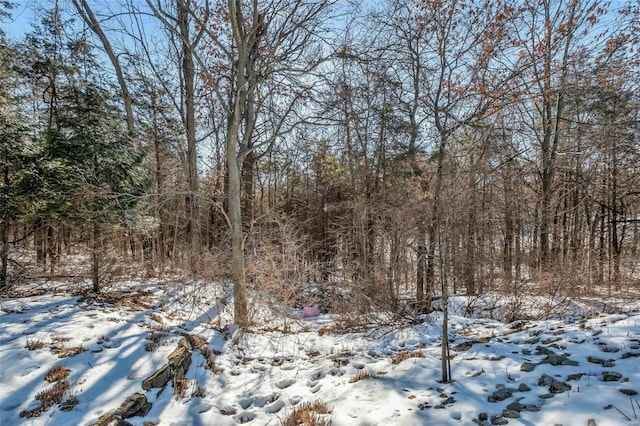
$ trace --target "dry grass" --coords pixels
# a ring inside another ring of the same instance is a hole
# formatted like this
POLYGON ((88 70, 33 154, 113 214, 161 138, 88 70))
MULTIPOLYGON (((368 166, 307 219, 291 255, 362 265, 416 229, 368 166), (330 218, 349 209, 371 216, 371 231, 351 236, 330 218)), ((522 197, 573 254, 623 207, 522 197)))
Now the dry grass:
POLYGON ((65 393, 70 386, 69 382, 67 380, 63 380, 57 382, 51 387, 36 394, 35 399, 40 401, 40 405, 36 408, 32 410, 24 410, 20 412, 20 417, 24 417, 29 418, 34 417, 38 417, 45 411, 53 405, 61 403, 65 393))
POLYGON ((331 421, 320 417, 320 415, 329 414, 330 410, 324 402, 318 401, 308 402, 297 405, 291 414, 282 422, 282 426, 295 426, 299 425, 312 426, 331 426, 331 421))
POLYGON ((404 361, 408 359, 417 358, 424 358, 424 355, 422 351, 416 351, 412 352, 403 352, 395 354, 391 359, 392 364, 399 364, 404 361))
POLYGON ((153 331, 147 336, 145 344, 145 351, 151 352, 158 348, 162 344, 162 340, 167 336, 167 333, 157 331, 153 331))
POLYGON ((76 346, 66 346, 62 345, 60 346, 55 346, 51 347, 51 353, 56 354, 59 358, 63 358, 77 355, 85 351, 85 349, 82 345, 76 346))
POLYGON ((191 395, 192 398, 196 397, 201 398, 206 396, 206 391, 204 387, 196 387, 198 388, 194 389, 191 395))
POLYGON ((71 340, 71 337, 65 336, 53 335, 55 336, 51 336, 51 339, 52 343, 58 343, 67 342, 71 340))
POLYGON ((30 351, 37 350, 42 348, 45 346, 45 342, 43 340, 37 339, 27 339, 26 346, 24 347, 30 351))
POLYGON ((183 377, 174 377, 173 382, 174 398, 177 400, 184 398, 186 396, 187 390, 189 387, 189 380, 183 377))
POLYGON ((151 309, 153 307, 154 301, 153 294, 148 290, 141 290, 136 292, 118 291, 111 291, 87 295, 81 298, 80 302, 91 304, 107 304, 126 308, 132 311, 139 311, 151 309))
POLYGON ((160 324, 163 324, 163 320, 161 316, 155 312, 153 312, 148 315, 150 319, 160 324))
POLYGON ((359 370, 349 381, 349 383, 355 383, 362 380, 366 380, 372 378, 377 378, 378 374, 373 371, 374 370, 359 370))
POLYGON ((207 368, 211 370, 212 373, 217 374, 223 373, 224 369, 216 365, 215 360, 215 352, 211 348, 205 347, 200 350, 205 359, 207 364, 207 368))
POLYGON ((62 365, 58 364, 50 368, 45 375, 44 380, 51 383, 67 379, 69 375, 71 370, 67 368, 62 365))

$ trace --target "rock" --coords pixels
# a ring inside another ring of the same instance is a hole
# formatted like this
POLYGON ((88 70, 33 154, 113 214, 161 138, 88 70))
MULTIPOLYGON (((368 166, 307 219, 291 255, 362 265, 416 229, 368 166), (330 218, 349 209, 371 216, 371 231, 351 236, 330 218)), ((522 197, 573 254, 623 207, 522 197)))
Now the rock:
POLYGON ((589 419, 587 425, 588 426, 597 426, 597 425, 594 419, 589 419))
POLYGON ((148 413, 152 406, 152 404, 148 402, 145 395, 140 393, 135 393, 128 397, 116 411, 115 414, 123 418, 128 418, 136 416, 144 416, 148 413))
POLYGON ((504 418, 510 418, 514 419, 516 418, 520 418, 520 414, 518 411, 506 409, 504 411, 503 409, 502 416, 504 418))
POLYGON ((182 339, 177 349, 172 352, 168 357, 168 364, 174 376, 183 377, 186 373, 190 365, 191 361, 191 354, 186 339, 182 339))
POLYGON ((567 376, 567 380, 569 381, 580 380, 580 378, 586 373, 574 373, 576 374, 571 374, 567 376))
MULTIPOLYGON (((520 403, 518 400, 507 405, 507 410, 519 412, 525 410, 525 406, 520 403)), ((504 415, 503 413, 503 417, 509 417, 504 415)))
POLYGON ((549 394, 543 394, 538 397, 541 399, 549 399, 554 397, 555 395, 551 393, 547 393, 549 394))
POLYGON ((614 361, 613 359, 609 359, 607 360, 595 357, 589 356, 587 359, 588 362, 596 364, 599 364, 606 368, 609 368, 614 366, 614 361))
POLYGON ((622 379, 622 375, 620 373, 614 372, 603 372, 602 379, 602 381, 609 382, 618 381, 622 379))
POLYGON ((491 395, 488 398, 488 402, 492 402, 493 403, 506 400, 507 399, 511 397, 513 393, 512 389, 502 387, 497 390, 491 395))
POLYGON ((162 388, 168 383, 171 378, 171 372, 168 364, 166 364, 163 366, 153 374, 142 382, 142 389, 147 390, 154 388, 162 388))
POLYGON ((518 388, 518 391, 521 392, 527 392, 531 390, 525 383, 521 383, 518 388))
POLYGON ((527 339, 523 342, 526 344, 531 344, 531 345, 539 343, 540 339, 538 337, 534 337, 532 338, 527 339))
POLYGON ((536 349, 535 355, 553 355, 554 353, 554 352, 546 347, 542 346, 537 346, 536 349))
POLYGON ((496 426, 507 425, 509 421, 501 417, 495 416, 493 416, 491 422, 492 425, 496 426))
POLYGON ((488 420, 488 416, 486 412, 485 414, 484 412, 479 414, 478 419, 481 421, 486 421, 488 420))
POLYGON ((538 386, 549 386, 549 391, 553 394, 561 393, 570 390, 571 386, 565 383, 561 382, 554 378, 544 373, 540 378, 538 382, 538 386))
POLYGON ((523 350, 521 351, 523 355, 529 355, 531 354, 531 350, 524 348, 525 349, 521 349, 523 350))
POLYGON ((619 393, 620 392, 626 395, 630 396, 634 396, 638 394, 638 392, 632 389, 628 389, 624 388, 623 389, 619 389, 619 393))
POLYGON ((521 365, 520 370, 521 371, 525 372, 529 372, 533 371, 538 364, 529 362, 525 362, 521 365))
POLYGON ((579 364, 577 361, 569 360, 565 355, 549 354, 539 364, 550 364, 554 366, 568 365, 569 366, 578 366, 579 364))
POLYGON ((149 377, 143 380, 142 387, 145 391, 154 388, 163 388, 173 377, 184 377, 191 363, 191 354, 189 341, 185 338, 182 338, 178 344, 178 346, 168 357, 168 362, 149 377))

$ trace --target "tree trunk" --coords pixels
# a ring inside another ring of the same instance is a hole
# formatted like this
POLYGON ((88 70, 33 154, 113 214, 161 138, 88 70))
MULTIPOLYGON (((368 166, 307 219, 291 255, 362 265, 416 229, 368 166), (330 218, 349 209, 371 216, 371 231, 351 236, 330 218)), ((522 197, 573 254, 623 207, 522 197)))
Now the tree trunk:
POLYGON ((100 264, 99 260, 100 254, 100 232, 99 225, 94 222, 92 232, 92 277, 93 293, 99 293, 100 289, 99 268, 100 264))
POLYGON ((182 71, 185 108, 183 119, 187 140, 188 194, 186 198, 187 230, 187 236, 191 244, 191 265, 192 271, 196 266, 196 260, 201 252, 201 239, 198 203, 198 192, 199 184, 198 179, 195 110, 195 68, 193 56, 193 47, 190 43, 189 5, 183 0, 177 0, 178 23, 182 42, 182 71))

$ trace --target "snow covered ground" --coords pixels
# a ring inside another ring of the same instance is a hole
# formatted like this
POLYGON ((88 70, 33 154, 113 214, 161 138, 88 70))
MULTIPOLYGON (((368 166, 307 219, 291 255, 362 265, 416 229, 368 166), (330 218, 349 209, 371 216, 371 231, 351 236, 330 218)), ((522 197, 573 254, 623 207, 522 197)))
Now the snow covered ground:
POLYGON ((629 303, 622 313, 596 315, 599 305, 574 304, 576 316, 581 305, 592 317, 583 319, 577 317, 506 324, 490 319, 460 317, 470 302, 460 298, 453 299, 450 331, 453 382, 440 384, 440 351, 441 313, 433 313, 414 326, 376 328, 363 333, 330 333, 335 318, 327 314, 305 320, 300 310, 291 310, 291 332, 281 333, 282 317, 271 305, 259 305, 260 325, 245 333, 230 327, 231 286, 199 283, 187 285, 176 282, 153 282, 132 285, 106 298, 88 300, 55 291, 21 298, 0 298, 0 425, 88 425, 117 410, 130 394, 144 394, 151 407, 145 415, 125 418, 131 425, 280 425, 297 406, 321 400, 331 412, 317 417, 338 425, 593 425, 640 425, 640 313, 629 303), (164 388, 143 390, 141 382, 163 366, 183 336, 200 336, 206 345, 192 352, 184 396, 176 399, 171 382, 164 388), (44 410, 45 393, 58 385, 62 395, 44 410), (69 376, 45 377, 58 364, 69 376), (208 365, 206 356, 215 353, 215 373, 208 365))

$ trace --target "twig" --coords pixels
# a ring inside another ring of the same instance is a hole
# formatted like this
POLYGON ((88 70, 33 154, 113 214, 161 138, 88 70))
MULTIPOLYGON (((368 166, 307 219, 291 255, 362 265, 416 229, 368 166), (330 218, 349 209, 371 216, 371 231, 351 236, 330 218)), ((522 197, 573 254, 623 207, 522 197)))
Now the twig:
POLYGON ((638 418, 636 412, 635 408, 633 404, 633 401, 630 395, 630 402, 633 412, 635 420, 636 419, 638 418))
POLYGON ((616 405, 611 404, 611 408, 612 407, 615 409, 627 419, 630 421, 632 421, 632 419, 628 416, 615 406, 616 405))

